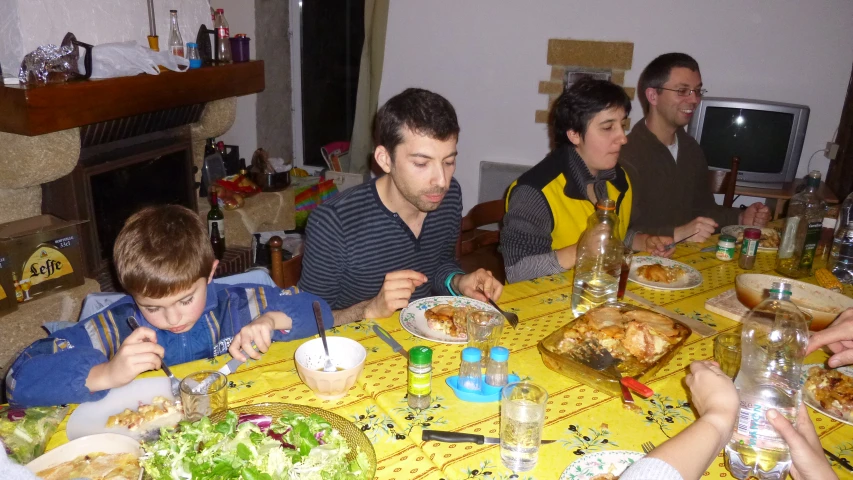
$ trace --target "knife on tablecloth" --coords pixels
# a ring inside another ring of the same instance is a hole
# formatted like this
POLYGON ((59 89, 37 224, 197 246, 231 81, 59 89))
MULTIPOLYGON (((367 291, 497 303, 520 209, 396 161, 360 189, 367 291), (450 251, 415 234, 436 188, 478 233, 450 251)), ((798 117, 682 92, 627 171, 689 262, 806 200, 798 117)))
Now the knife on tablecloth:
POLYGON ((394 352, 398 353, 404 357, 404 358, 408 359, 408 354, 407 350, 402 347, 386 330, 377 324, 373 325, 373 329, 377 336, 390 346, 394 352))
MULTIPOLYGON (((424 429, 422 432, 422 441, 436 441, 450 443, 463 443, 490 444, 500 444, 500 439, 497 437, 489 437, 481 435, 458 432, 424 429)), ((557 440, 541 440, 541 444, 547 444, 555 442, 557 440)))

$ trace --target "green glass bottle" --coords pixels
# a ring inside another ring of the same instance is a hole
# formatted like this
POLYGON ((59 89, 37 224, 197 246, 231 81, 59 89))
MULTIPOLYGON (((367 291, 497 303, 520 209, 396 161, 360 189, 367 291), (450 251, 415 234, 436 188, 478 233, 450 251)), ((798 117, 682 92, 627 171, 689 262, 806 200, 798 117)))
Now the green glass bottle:
POLYGON ((224 215, 218 203, 218 196, 216 192, 212 191, 209 193, 209 197, 211 207, 207 215, 208 229, 208 235, 210 239, 214 232, 214 225, 216 226, 217 234, 221 240, 221 244, 215 248, 221 248, 224 252, 225 246, 225 234, 224 215))
POLYGON ((821 182, 821 173, 815 170, 809 173, 806 189, 791 198, 788 208, 788 214, 782 234, 776 262, 776 272, 790 278, 801 278, 811 274, 817 244, 820 238, 825 206, 823 201, 817 193, 821 182))

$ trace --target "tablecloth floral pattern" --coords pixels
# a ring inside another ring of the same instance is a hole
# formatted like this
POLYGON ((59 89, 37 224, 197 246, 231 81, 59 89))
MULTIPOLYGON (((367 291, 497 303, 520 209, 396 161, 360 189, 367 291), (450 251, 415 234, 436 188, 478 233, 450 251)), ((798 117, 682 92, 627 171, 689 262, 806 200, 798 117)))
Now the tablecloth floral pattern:
MULTIPOLYGON (((694 333, 669 364, 665 365, 649 383, 656 395, 647 400, 635 397, 641 413, 624 409, 620 400, 546 369, 535 346, 538 341, 573 318, 570 307, 572 272, 506 286, 499 305, 521 317, 518 329, 504 328, 501 343, 510 349, 510 371, 545 387, 549 393, 543 437, 559 441, 542 447, 536 469, 516 475, 501 464, 498 445, 452 444, 420 441, 422 428, 450 430, 499 436, 499 403, 468 403, 458 400, 444 380, 458 372, 462 345, 437 344, 413 336, 401 328, 398 315, 380 320, 369 320, 336 328, 333 333, 358 340, 367 348, 368 356, 362 375, 346 397, 335 401, 320 401, 298 378, 292 357, 299 342, 275 344, 261 360, 249 362, 229 377, 229 400, 230 406, 264 402, 298 403, 324 408, 350 419, 372 440, 378 459, 377 478, 390 480, 445 479, 558 479, 570 463, 586 454, 608 450, 641 451, 641 443, 648 441, 658 445, 683 429, 696 418, 683 382, 690 361, 713 358, 713 337, 702 338, 694 333), (419 344, 434 348, 433 399, 429 408, 415 411, 406 405, 406 360, 377 338, 370 327, 378 322, 407 349, 419 344)), ((650 290, 631 283, 628 289, 666 308, 690 316, 722 332, 739 331, 739 323, 704 310, 704 301, 732 287, 739 270, 736 262, 721 262, 711 253, 699 252, 702 247, 715 244, 715 237, 703 244, 680 245, 674 257, 702 272, 704 282, 697 288, 681 291, 650 290)), ((825 448, 846 461, 853 462, 853 427, 809 410, 825 448)), ((178 377, 200 369, 218 368, 229 359, 228 355, 172 367, 178 377)), ((760 252, 753 273, 772 272, 775 254, 760 252)), ((721 453, 705 475, 714 478, 728 478, 721 453)), ((63 424, 48 446, 53 448, 67 441, 63 424)), ((827 356, 823 352, 816 352, 807 361, 822 362, 827 356)), ((836 465, 840 478, 850 474, 836 465)), ((845 294, 853 295, 848 285, 845 294)), ((150 371, 147 376, 163 374, 150 371)))

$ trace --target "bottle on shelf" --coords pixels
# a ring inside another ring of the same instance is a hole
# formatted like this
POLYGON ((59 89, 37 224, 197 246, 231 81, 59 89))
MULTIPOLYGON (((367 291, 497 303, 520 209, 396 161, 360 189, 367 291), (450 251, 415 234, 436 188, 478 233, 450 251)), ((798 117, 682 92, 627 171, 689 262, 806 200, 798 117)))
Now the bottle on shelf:
POLYGON ((801 278, 811 274, 816 248, 820 238, 823 222, 824 203, 817 192, 821 179, 821 173, 815 170, 809 173, 806 189, 792 197, 789 204, 788 213, 783 230, 777 256, 776 272, 791 278, 801 278))
MULTIPOLYGON (((211 189, 208 196, 210 203, 210 209, 207 215, 208 231, 212 243, 215 229, 218 240, 218 245, 221 245, 222 252, 224 253, 225 247, 225 235, 224 214, 218 203, 218 196, 216 192, 211 189)), ((214 247, 214 252, 220 247, 214 247)), ((217 256, 218 260, 221 256, 217 256)))
POLYGON ((602 304, 616 301, 624 248, 618 230, 618 218, 615 211, 615 202, 610 199, 598 200, 595 212, 588 218, 587 227, 577 243, 577 258, 574 270, 572 301, 572 309, 576 316, 602 304))
POLYGON ((210 235, 210 242, 213 249, 214 255, 217 260, 221 260, 224 256, 225 250, 225 245, 224 240, 220 234, 219 229, 217 223, 213 223, 210 235))
POLYGON ((726 466, 736 479, 745 479, 752 476, 766 480, 785 479, 791 466, 791 458, 788 446, 766 419, 767 409, 774 409, 796 424, 797 413, 802 401, 801 378, 808 339, 808 323, 802 312, 790 300, 792 285, 788 282, 773 282, 768 297, 747 314, 743 322, 741 344, 742 352, 741 367, 734 381, 740 397, 740 413, 731 439, 725 449, 726 466))
POLYGON ((481 357, 481 352, 479 348, 473 347, 468 347, 462 350, 460 369, 458 379, 458 387, 461 389, 474 392, 479 392, 482 388, 481 357))
POLYGON ((229 26, 224 13, 224 9, 216 9, 215 28, 218 41, 218 48, 215 53, 216 61, 221 64, 230 64, 232 61, 229 26))
POLYGON ((180 57, 184 57, 184 43, 178 27, 177 10, 170 10, 170 25, 169 46, 171 54, 180 57))
POLYGON ((16 274, 13 270, 12 275, 16 299, 17 303, 23 303, 24 299, 24 295, 23 290, 17 278, 16 274))

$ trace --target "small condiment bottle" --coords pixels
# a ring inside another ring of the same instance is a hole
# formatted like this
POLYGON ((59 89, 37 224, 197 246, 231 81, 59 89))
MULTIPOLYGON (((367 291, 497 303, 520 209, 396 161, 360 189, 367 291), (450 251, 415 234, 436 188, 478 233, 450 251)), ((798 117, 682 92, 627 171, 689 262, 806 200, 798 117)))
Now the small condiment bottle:
POLYGON ((730 261, 734 259, 735 255, 736 245, 735 247, 736 238, 730 235, 723 234, 720 235, 716 251, 716 258, 722 261, 730 261))
POLYGON ((508 360, 509 352, 507 348, 498 346, 491 348, 489 357, 486 368, 485 382, 489 385, 500 387, 507 385, 508 381, 508 360))
POLYGON ((432 352, 430 348, 423 346, 416 346, 409 351, 407 401, 409 407, 417 409, 429 408, 431 401, 432 352))
POLYGON ((462 352, 460 370, 457 383, 459 388, 463 390, 477 392, 482 390, 481 351, 477 347, 466 347, 462 352))
POLYGON ((192 69, 200 68, 202 65, 202 61, 198 49, 198 45, 193 42, 188 42, 187 45, 186 57, 189 61, 189 68, 192 69))
POLYGON ((743 269, 752 269, 754 266, 761 234, 761 230, 756 228, 746 228, 743 233, 743 238, 744 238, 738 263, 739 267, 743 269))

